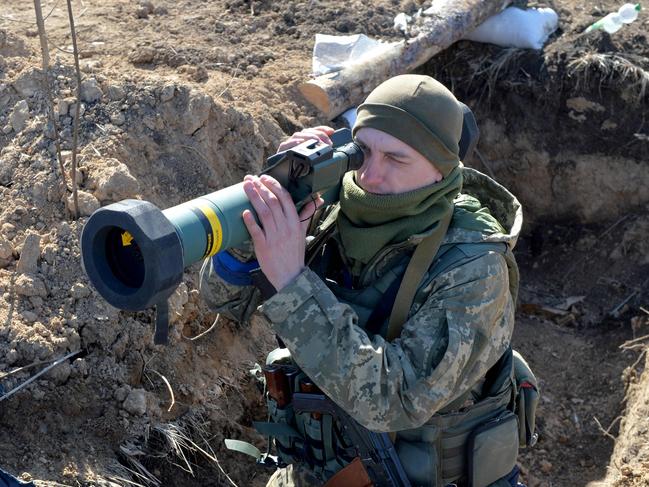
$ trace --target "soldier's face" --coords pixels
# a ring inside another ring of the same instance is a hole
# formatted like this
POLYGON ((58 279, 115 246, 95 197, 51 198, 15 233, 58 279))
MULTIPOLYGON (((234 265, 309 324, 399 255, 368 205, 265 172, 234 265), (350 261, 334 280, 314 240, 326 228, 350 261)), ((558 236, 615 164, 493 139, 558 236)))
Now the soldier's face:
POLYGON ((365 127, 356 132, 355 141, 364 151, 364 162, 361 168, 356 171, 356 183, 367 192, 378 194, 398 194, 421 188, 442 180, 443 176, 435 166, 416 150, 400 140, 386 133, 376 129, 365 127))

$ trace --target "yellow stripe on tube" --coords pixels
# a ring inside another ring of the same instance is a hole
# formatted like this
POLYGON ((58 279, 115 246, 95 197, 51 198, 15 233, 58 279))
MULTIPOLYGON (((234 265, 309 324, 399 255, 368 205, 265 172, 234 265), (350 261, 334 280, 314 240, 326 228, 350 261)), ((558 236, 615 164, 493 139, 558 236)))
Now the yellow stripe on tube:
POLYGON ((208 220, 212 231, 211 234, 207 235, 208 241, 206 253, 204 257, 208 257, 217 253, 221 249, 223 235, 222 232, 222 226, 215 212, 209 204, 204 203, 197 205, 198 207, 208 220))

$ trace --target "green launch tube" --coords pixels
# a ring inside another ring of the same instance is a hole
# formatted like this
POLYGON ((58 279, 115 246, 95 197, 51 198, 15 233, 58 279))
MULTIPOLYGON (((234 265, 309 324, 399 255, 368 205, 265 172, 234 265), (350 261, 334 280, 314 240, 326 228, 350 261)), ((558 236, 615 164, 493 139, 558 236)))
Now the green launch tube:
MULTIPOLYGON (((242 243, 250 238, 241 215, 246 208, 254 211, 243 189, 243 182, 161 211, 152 203, 140 200, 125 200, 100 208, 88 219, 81 236, 82 263, 90 281, 104 299, 117 308, 127 310, 141 310, 164 303, 181 281, 184 269, 188 266, 224 250, 242 243)), ((329 204, 336 201, 341 180, 345 173, 362 165, 363 158, 361 149, 352 142, 348 131, 338 134, 336 141, 344 140, 344 144, 332 148, 310 140, 269 159, 267 168, 263 172, 276 178, 289 192, 298 207, 319 194, 323 194, 329 204)))

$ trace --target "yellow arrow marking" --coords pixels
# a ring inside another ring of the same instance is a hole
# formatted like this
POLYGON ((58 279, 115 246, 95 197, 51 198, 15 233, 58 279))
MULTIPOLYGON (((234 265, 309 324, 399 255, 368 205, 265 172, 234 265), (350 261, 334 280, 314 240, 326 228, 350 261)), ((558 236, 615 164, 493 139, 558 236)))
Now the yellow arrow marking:
POLYGON ((124 246, 130 246, 133 240, 133 236, 128 232, 126 231, 121 234, 122 244, 124 246))

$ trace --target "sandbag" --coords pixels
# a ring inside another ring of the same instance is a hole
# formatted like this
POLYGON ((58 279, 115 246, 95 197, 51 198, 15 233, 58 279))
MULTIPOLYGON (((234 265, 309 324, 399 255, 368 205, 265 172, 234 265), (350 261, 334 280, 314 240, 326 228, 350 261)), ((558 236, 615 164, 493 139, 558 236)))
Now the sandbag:
POLYGON ((481 24, 472 32, 464 37, 464 39, 507 47, 541 49, 548 38, 558 27, 558 15, 552 8, 533 8, 525 10, 514 7, 509 7, 500 13, 491 17, 481 24))

